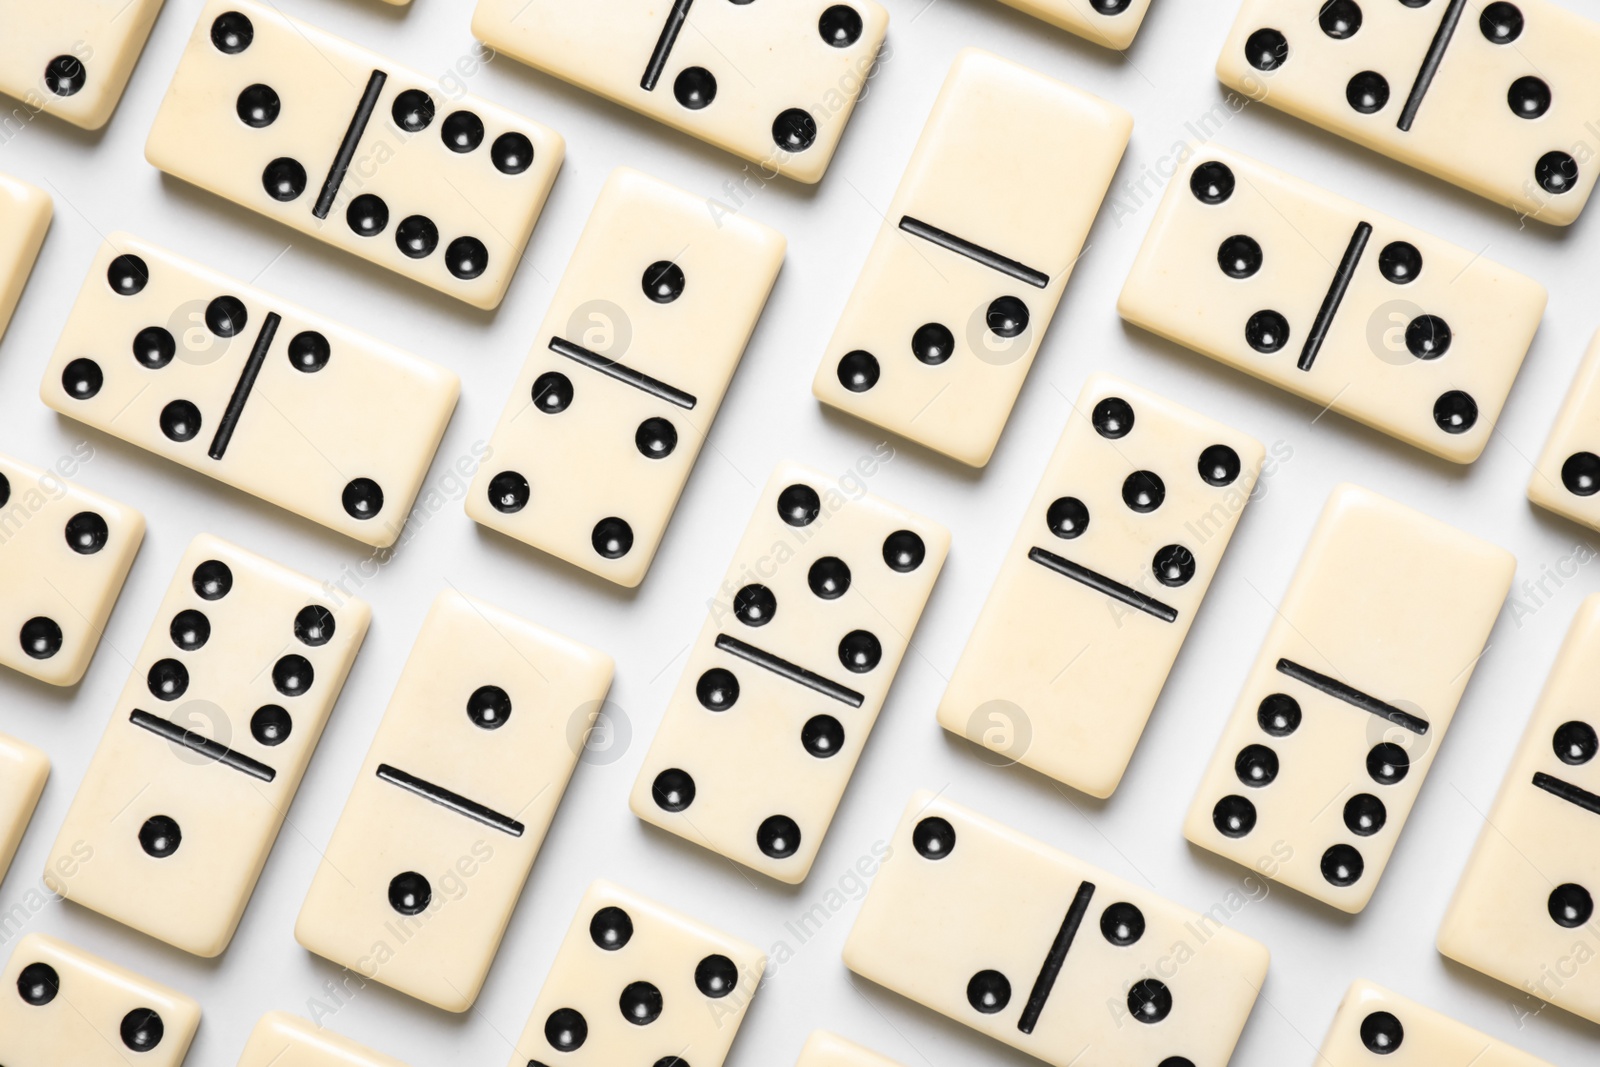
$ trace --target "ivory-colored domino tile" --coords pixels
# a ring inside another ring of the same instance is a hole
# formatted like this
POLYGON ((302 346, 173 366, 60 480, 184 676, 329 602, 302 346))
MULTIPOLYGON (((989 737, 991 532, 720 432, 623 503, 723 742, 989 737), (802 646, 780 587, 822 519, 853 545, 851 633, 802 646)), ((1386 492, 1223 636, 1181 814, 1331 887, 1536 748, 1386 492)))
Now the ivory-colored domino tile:
POLYGON ((0 978, 0 1061, 11 1067, 177 1067, 184 1061, 200 1021, 200 1005, 192 998, 54 938, 32 932, 19 940, 0 978))
POLYGON ((227 948, 370 622, 370 608, 360 600, 335 598, 319 582, 212 536, 200 535, 189 545, 49 855, 45 883, 61 896, 193 954, 212 958, 227 948))
POLYGON ((34 812, 50 770, 50 762, 45 753, 18 739, 0 733, 0 882, 2 882, 34 812))
POLYGON ((937 710, 941 726, 993 751, 1000 760, 1019 762, 1098 798, 1116 789, 1255 484, 1265 453, 1259 441, 1124 380, 1095 374, 1071 406, 1067 424, 937 710))
POLYGON ((1540 999, 1600 1024, 1600 974, 1590 965, 1600 941, 1600 917, 1595 916, 1595 898, 1600 895, 1600 719, 1593 699, 1600 682, 1600 596, 1590 596, 1579 608, 1457 888, 1438 934, 1438 949, 1446 956, 1540 999))
POLYGON ((6 591, 0 603, 0 664, 55 686, 71 686, 81 680, 91 660, 145 534, 145 518, 137 510, 68 482, 59 471, 77 469, 94 451, 82 443, 48 471, 0 454, 0 587, 6 591))
POLYGON ((1358 980, 1347 990, 1317 1058, 1317 1067, 1520 1067, 1550 1067, 1554 1066, 1426 1007, 1365 980, 1358 980))
POLYGON ((447 590, 438 597, 426 618, 330 843, 326 848, 295 928, 296 940, 315 953, 440 1008, 461 1013, 474 1003, 518 899, 612 679, 611 658, 485 603, 447 590))
POLYGON ((1600 334, 1596 334, 1569 388, 1529 483, 1528 496, 1537 505, 1591 528, 1600 529, 1600 464, 1600 334))
POLYGON ((237 1067, 408 1067, 401 1061, 376 1052, 326 1029, 284 1012, 271 1012, 261 1018, 252 1032, 237 1067))
POLYGON ((1214 920, 1191 911, 925 790, 912 797, 845 944, 843 961, 855 973, 1056 1067, 1122 1067, 1126 1065, 1226 1065, 1269 967, 1267 947, 1214 920))
POLYGON ((778 174, 806 183, 818 183, 827 169, 875 63, 887 29, 889 13, 873 0, 790 0, 781 4, 640 0, 478 0, 471 32, 493 49, 757 164, 755 171, 768 181, 778 174))
POLYGON ((570 1067, 614 1067, 621 1065, 685 1062, 696 1067, 721 1067, 763 975, 767 958, 758 948, 602 879, 590 885, 554 961, 508 1067, 550 1063, 570 1067))
POLYGON ((1244 0, 1216 68, 1220 80, 1239 92, 1543 222, 1567 226, 1579 216, 1594 187, 1598 163, 1587 146, 1600 105, 1600 81, 1592 77, 1594 56, 1600 48, 1600 25, 1552 0, 1327 3, 1323 0, 1244 0))
POLYGON ((451 99, 431 79, 253 0, 211 0, 203 10, 146 142, 146 157, 156 168, 480 309, 497 308, 505 293, 564 157, 564 140, 555 131, 473 95, 451 99))
POLYGON ((7 107, 9 125, 44 111, 85 129, 97 130, 109 120, 118 103, 164 0, 0 0, 0 23, 6 30, 0 37, 0 92, 21 102, 26 108, 7 107))
POLYGON ((822 402, 974 467, 988 463, 1130 137, 1133 119, 1123 109, 992 54, 969 48, 959 54, 947 77, 812 384, 822 402))
MULTIPOLYGON (((4 334, 37 257, 53 214, 53 201, 42 189, 0 173, 0 337, 4 334)), ((0 35, 0 54, 5 47, 6 38, 0 35)), ((0 58, 0 70, 4 70, 4 60, 0 58)))
POLYGON ((1132 43, 1149 9, 1150 0, 1001 0, 1008 5, 1102 46, 1118 50, 1127 49, 1132 43))
POLYGON ((632 790, 631 807, 638 817, 785 883, 806 879, 950 548, 948 530, 855 487, 841 486, 817 471, 786 462, 770 477, 725 577, 710 598, 707 616, 632 790))
POLYGON ((795 1067, 901 1067, 897 1063, 833 1034, 820 1030, 812 1033, 802 1051, 795 1067))
POLYGON ((45 373, 40 398, 54 410, 370 545, 386 548, 398 539, 454 409, 460 384, 455 374, 232 278, 126 234, 116 233, 98 251, 45 373))
POLYGON ((1549 296, 1542 285, 1481 256, 1234 152, 1208 144, 1196 147, 1171 182, 1119 298, 1118 310, 1127 321, 1457 464, 1473 462, 1485 448, 1542 317, 1549 296))
POLYGON ((776 231, 743 217, 712 218, 702 199, 626 167, 609 176, 489 443, 494 457, 479 469, 465 507, 474 520, 623 586, 637 586, 649 567, 781 266, 787 241, 776 231))
POLYGON ((1190 841, 1347 913, 1361 912, 1377 886, 1510 588, 1516 562, 1509 552, 1363 488, 1344 484, 1330 496, 1188 812, 1183 832, 1190 841))

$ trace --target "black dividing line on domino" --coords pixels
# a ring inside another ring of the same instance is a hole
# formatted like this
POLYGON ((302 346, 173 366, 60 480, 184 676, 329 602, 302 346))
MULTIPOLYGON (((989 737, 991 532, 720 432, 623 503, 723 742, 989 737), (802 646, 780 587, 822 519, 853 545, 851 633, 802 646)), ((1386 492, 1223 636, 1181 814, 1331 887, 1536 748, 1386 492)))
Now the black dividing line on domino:
POLYGON ((263 366, 281 320, 277 313, 269 313, 264 321, 240 374, 208 451, 208 456, 214 460, 222 460, 263 366))
POLYGON ((371 75, 331 166, 312 211, 315 218, 326 219, 332 208, 354 157, 355 152, 375 109, 387 78, 385 71, 374 70, 371 75))
POLYGON ((1413 733, 1420 735, 1426 734, 1429 728, 1427 721, 1339 681, 1289 660, 1279 658, 1275 668, 1281 673, 1299 682, 1359 709, 1391 722, 1413 733))
POLYGON ((140 710, 133 710, 129 720, 135 725, 241 773, 268 783, 274 781, 277 773, 273 768, 235 751, 216 741, 197 734, 160 717, 140 710))
POLYGON ((1600 815, 1600 796, 1582 788, 1542 772, 1536 772, 1532 779, 1534 786, 1594 814, 1600 815))
POLYGON ((1018 1023, 1019 1031, 1026 1034, 1032 1033, 1053 988, 1088 909, 1096 888, 1091 882, 1083 881, 1079 887, 1034 984, 1018 1023))
POLYGON ((1168 623, 1176 622, 1179 613, 1175 608, 1106 576, 1041 548, 1035 547, 1029 550, 1028 559, 1053 571, 1081 583, 1107 596, 1168 623))
POLYGON ((1050 275, 909 216, 903 216, 899 223, 900 229, 1031 286, 1043 289, 1049 284, 1050 275))
POLYGON ((1423 60, 1417 76, 1397 124, 1399 131, 1410 132, 1423 100, 1436 76, 1449 45, 1467 6, 1467 0, 1450 0, 1429 48, 1423 60))
POLYGON ((693 0, 675 0, 656 45, 651 55, 640 84, 645 91, 653 92, 659 82, 680 32, 687 19, 693 0))
POLYGON ((1355 230, 1311 328, 1297 364, 1299 370, 1310 371, 1320 352, 1341 303, 1347 292, 1374 228, 1366 222, 1361 222, 1355 230))
POLYGON ((662 400, 691 411, 697 404, 697 398, 693 395, 559 337, 552 337, 548 347, 554 352, 662 400))
POLYGON ((725 635, 718 635, 714 646, 719 649, 821 694, 855 708, 860 708, 864 702, 863 694, 738 639, 725 635))
POLYGON ((386 764, 380 764, 376 772, 377 778, 473 820, 514 837, 521 837, 525 829, 523 823, 454 792, 386 764))

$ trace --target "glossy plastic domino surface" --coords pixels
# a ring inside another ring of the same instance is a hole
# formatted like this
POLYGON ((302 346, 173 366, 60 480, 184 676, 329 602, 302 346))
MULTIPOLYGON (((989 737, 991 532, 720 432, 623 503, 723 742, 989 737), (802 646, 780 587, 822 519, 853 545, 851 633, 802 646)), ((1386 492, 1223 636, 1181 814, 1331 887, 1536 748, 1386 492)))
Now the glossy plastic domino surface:
POLYGON ((1600 107, 1600 81, 1593 76, 1594 57, 1600 49, 1600 24, 1553 0, 1448 0, 1327 4, 1324 0, 1244 0, 1218 62, 1217 76, 1232 89, 1506 206, 1520 215, 1557 226, 1575 222, 1592 193, 1600 166, 1589 146, 1600 107))
POLYGON ((450 99, 435 80, 252 0, 213 0, 204 7, 146 142, 146 159, 169 174, 483 310, 500 305, 564 157, 564 141, 555 131, 473 95, 450 99))

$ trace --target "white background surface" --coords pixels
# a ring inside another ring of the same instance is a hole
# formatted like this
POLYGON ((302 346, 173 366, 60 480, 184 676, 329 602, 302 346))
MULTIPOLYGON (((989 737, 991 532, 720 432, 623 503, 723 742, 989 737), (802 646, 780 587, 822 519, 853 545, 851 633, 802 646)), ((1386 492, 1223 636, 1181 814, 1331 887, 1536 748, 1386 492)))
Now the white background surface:
MULTIPOLYGON (((1458 469, 1121 324, 1114 300, 1154 210, 1151 198, 1103 212, 991 466, 974 474, 907 446, 872 481, 873 491, 945 522, 955 534, 952 555, 812 876, 802 888, 779 887, 637 822, 625 798, 712 592, 772 466, 789 457, 840 473, 883 437, 865 425, 821 410, 808 384, 948 66, 961 46, 977 44, 1120 102, 1138 123, 1117 184, 1139 179, 1222 94, 1211 72, 1235 4, 1159 0, 1127 57, 1101 50, 987 0, 891 1, 890 49, 820 189, 780 182, 757 192, 747 211, 789 235, 788 262, 651 573, 638 593, 620 591, 473 526, 452 499, 394 562, 362 588, 376 620, 231 948, 216 962, 193 959, 77 907, 52 902, 29 922, 199 997, 206 1013, 190 1064, 231 1065, 259 1014, 274 1008, 304 1013, 337 969, 293 942, 292 922, 425 611, 446 582, 611 652, 619 667, 612 698, 631 722, 632 744, 613 762, 579 767, 477 1007, 455 1018, 372 984, 331 1019, 333 1028, 416 1065, 505 1062, 586 883, 605 875, 770 948, 781 940, 796 952, 757 998, 729 1062, 734 1067, 791 1064, 812 1027, 834 1028, 910 1066, 1034 1062, 848 975, 838 955, 857 906, 850 900, 805 944, 785 925, 813 908, 892 827, 913 788, 930 787, 1203 912, 1240 887, 1248 873, 1185 844, 1180 820, 1328 490, 1347 478, 1392 495, 1515 551, 1520 583, 1537 578, 1591 534, 1532 509, 1523 493, 1536 454, 1598 318, 1592 299, 1600 205, 1568 232, 1520 228, 1512 213, 1255 106, 1228 122, 1218 139, 1536 276, 1552 290, 1549 313, 1485 457, 1458 469), (1096 369, 1119 373, 1294 451, 1245 517, 1121 788, 1109 802, 1094 802, 1021 769, 995 770, 937 727, 932 712, 1083 378, 1096 369)), ((0 911, 36 892, 43 859, 186 543, 211 531, 313 575, 333 578, 365 556, 362 546, 55 415, 37 400, 39 377, 102 233, 127 229, 453 368, 464 391, 429 484, 489 433, 600 186, 613 166, 631 164, 710 198, 743 173, 740 161, 502 58, 469 78, 470 90, 552 125, 568 138, 568 160, 505 304, 495 315, 471 310, 160 175, 143 160, 142 143, 201 3, 169 0, 117 115, 98 137, 43 117, 0 149, 0 168, 55 192, 56 222, 0 353, 0 449, 45 467, 87 435, 97 452, 78 480, 144 509, 151 530, 85 682, 66 692, 0 673, 0 727, 47 749, 55 764, 44 798, 0 896, 0 911)), ((1352 919, 1278 889, 1241 910, 1233 925, 1272 947, 1273 970, 1233 1062, 1243 1067, 1309 1063, 1349 981, 1375 979, 1562 1065, 1595 1062, 1600 1029, 1536 1001, 1441 959, 1432 946, 1437 925, 1570 618, 1600 576, 1592 564, 1519 619, 1504 613, 1372 906, 1352 919)), ((417 0, 409 13, 366 0, 283 0, 283 9, 426 72, 447 72, 471 45, 467 0, 417 0)))

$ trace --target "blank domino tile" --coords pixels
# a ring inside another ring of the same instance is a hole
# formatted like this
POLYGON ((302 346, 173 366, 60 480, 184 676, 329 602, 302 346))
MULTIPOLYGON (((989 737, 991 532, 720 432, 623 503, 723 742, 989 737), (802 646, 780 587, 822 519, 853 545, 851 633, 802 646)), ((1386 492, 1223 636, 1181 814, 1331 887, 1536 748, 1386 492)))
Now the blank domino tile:
POLYGON ((1510 587, 1516 560, 1506 551, 1357 486, 1344 485, 1331 494, 1188 813, 1184 831, 1189 840, 1347 913, 1360 912, 1370 900, 1435 757, 1510 587))
POLYGON ((744 218, 709 216, 702 199, 628 168, 619 168, 608 178, 490 441, 495 460, 480 468, 465 505, 472 519, 619 584, 636 587, 647 571, 782 264, 786 241, 777 231, 744 218))
POLYGON ((0 978, 0 1061, 8 1067, 178 1067, 183 1063, 200 1021, 200 1006, 194 999, 56 939, 36 933, 21 938, 0 978))
POLYGON ((1453 897, 1438 935, 1438 949, 1445 955, 1533 996, 1600 1024, 1600 972, 1589 966, 1600 930, 1594 903, 1600 892, 1600 718, 1593 699, 1600 676, 1600 597, 1589 597, 1579 609, 1453 897))
MULTIPOLYGON (((1480 256, 1234 152, 1204 144, 1171 182, 1120 297, 1119 312, 1128 321, 1447 460, 1465 464, 1478 458, 1488 440, 1543 315, 1548 295, 1539 283, 1480 256)), ((1406 10, 1395 0, 1383 0, 1385 7, 1406 10)))
POLYGON ((147 140, 146 157, 160 170, 481 309, 499 306, 563 160, 564 142, 556 132, 473 95, 446 101, 434 80, 251 0, 211 0, 201 15, 147 140))
POLYGON ((901 1067, 897 1063, 830 1033, 815 1030, 810 1036, 800 1055, 795 1067, 901 1067))
POLYGON ((1432 3, 1304 0, 1245 0, 1217 65, 1219 79, 1240 92, 1543 222, 1567 226, 1579 216, 1595 184, 1596 162, 1586 146, 1600 108, 1600 84, 1592 76, 1593 55, 1600 49, 1600 25, 1548 0, 1436 0, 1432 3))
POLYGON ((585 731, 608 691, 614 667, 609 657, 487 604, 447 591, 435 599, 305 900, 294 934, 311 951, 448 1011, 466 1011, 478 995, 523 886, 582 750, 585 731))
MULTIPOLYGON (((36 259, 53 214, 53 201, 42 189, 0 173, 0 337, 4 334, 36 259)), ((4 49, 7 38, 0 35, 0 50, 4 49)))
POLYGON ((498 51, 760 165, 765 178, 777 173, 810 184, 820 180, 829 164, 884 41, 889 15, 875 0, 793 0, 777 5, 703 0, 585 0, 479 0, 472 21, 472 33, 498 51))
POLYGON ((1123 51, 1131 45, 1149 9, 1150 0, 1001 0, 1008 5, 1102 46, 1123 51))
POLYGON ((851 971, 1056 1067, 1120 1067, 1124 1064, 1223 1067, 1231 1055, 1266 975, 1269 955, 1265 946, 1227 927, 923 790, 912 798, 893 837, 892 852, 869 890, 843 951, 851 971))
POLYGON ((25 103, 29 111, 44 111, 85 129, 100 129, 116 108, 164 0, 48 0, 0 0, 0 25, 7 27, 0 39, 0 92, 25 103))
MULTIPOLYGON (((6 593, 0 604, 0 664, 58 687, 76 685, 87 669, 143 539, 146 525, 143 515, 132 508, 69 483, 54 470, 43 470, 0 454, 0 586, 6 593)), ((75 463, 80 451, 62 459, 61 467, 75 463)))
POLYGON ((407 1067, 402 1062, 372 1050, 301 1018, 282 1012, 271 1012, 261 1018, 250 1035, 237 1067, 407 1067))
POLYGON ((1571 385, 1529 483, 1528 496, 1535 504, 1591 528, 1600 529, 1600 465, 1600 333, 1593 340, 1571 385))
POLYGON ((518 1041, 509 1067, 612 1067, 638 1065, 691 1064, 695 1067, 721 1067, 763 975, 767 958, 755 947, 610 883, 599 880, 590 886, 539 994, 527 1026, 518 1041))
POLYGON ((1356 981, 1347 991, 1317 1057, 1317 1067, 1549 1067, 1553 1065, 1498 1041, 1451 1018, 1367 981, 1356 981))
POLYGON ((1096 374, 1086 383, 937 711, 944 728, 1094 796, 1107 797, 1116 789, 1251 493, 1265 453, 1259 441, 1123 380, 1096 374))
POLYGON ((949 549, 948 530, 872 495, 846 496, 826 475, 794 464, 783 464, 770 479, 719 589, 633 788, 630 805, 638 817, 786 883, 800 883, 807 876, 884 701, 949 549))
POLYGON ((34 812, 50 770, 50 761, 43 752, 15 738, 0 734, 0 882, 2 882, 34 812))
POLYGON ((460 382, 454 374, 237 280, 120 232, 109 237, 94 260, 41 384, 41 399, 54 410, 375 547, 390 546, 398 539, 455 406, 460 382))
POLYGON ((813 382, 819 400, 976 468, 988 463, 1130 137, 1132 116, 1116 106, 986 52, 966 48, 953 64, 813 382))
POLYGON ((53 892, 197 956, 220 955, 233 935, 370 621, 370 608, 359 600, 334 601, 317 581, 204 534, 187 549, 51 851, 45 881, 53 892), (90 847, 94 862, 77 864, 71 876, 59 873, 78 851, 90 847))

